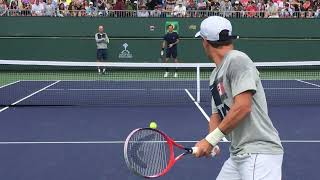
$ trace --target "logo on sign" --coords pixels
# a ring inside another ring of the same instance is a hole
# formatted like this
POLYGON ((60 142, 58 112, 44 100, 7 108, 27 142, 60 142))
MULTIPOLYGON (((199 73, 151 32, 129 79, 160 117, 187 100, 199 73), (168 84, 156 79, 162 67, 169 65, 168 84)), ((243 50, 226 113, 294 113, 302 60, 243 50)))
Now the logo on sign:
POLYGON ((121 58, 133 58, 133 55, 131 54, 129 50, 127 50, 127 49, 129 45, 126 43, 125 42, 122 46, 124 47, 124 50, 121 51, 118 57, 121 58))

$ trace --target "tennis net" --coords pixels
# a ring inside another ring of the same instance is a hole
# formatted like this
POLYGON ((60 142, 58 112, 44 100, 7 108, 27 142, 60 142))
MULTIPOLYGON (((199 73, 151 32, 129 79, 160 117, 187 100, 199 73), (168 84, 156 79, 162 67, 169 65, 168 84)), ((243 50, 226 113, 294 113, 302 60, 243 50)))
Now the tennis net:
MULTIPOLYGON (((166 105, 190 105, 194 100, 204 105, 211 105, 211 97, 209 89, 209 76, 214 68, 214 64, 205 64, 183 63, 176 64, 172 63, 165 64, 161 63, 107 63, 85 62, 43 61, 0 60, 0 106, 107 106, 166 105), (98 74, 97 69, 98 65, 101 69, 106 68, 106 74, 98 74), (164 77, 165 71, 169 69, 169 77, 164 77), (178 75, 174 77, 176 70, 178 75)), ((314 61, 303 62, 275 62, 255 63, 258 69, 265 89, 267 100, 269 105, 320 105, 320 62, 314 61)))

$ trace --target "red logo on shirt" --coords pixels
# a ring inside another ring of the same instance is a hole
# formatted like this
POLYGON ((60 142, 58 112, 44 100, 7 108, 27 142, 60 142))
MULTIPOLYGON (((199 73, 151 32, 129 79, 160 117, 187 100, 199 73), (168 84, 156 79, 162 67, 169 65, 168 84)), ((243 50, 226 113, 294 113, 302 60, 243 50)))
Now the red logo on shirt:
POLYGON ((220 97, 221 96, 226 93, 225 92, 225 91, 224 87, 223 82, 221 82, 217 84, 217 89, 219 93, 220 97))

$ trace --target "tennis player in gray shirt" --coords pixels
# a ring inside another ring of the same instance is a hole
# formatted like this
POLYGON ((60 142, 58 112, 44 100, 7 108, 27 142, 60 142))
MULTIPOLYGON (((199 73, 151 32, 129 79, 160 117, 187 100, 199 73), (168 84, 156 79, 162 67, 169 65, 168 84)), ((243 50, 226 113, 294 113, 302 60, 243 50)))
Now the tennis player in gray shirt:
POLYGON ((202 21, 199 32, 195 35, 202 38, 203 47, 207 55, 217 66, 213 71, 210 78, 210 89, 212 96, 212 113, 209 124, 209 134, 195 145, 198 149, 196 157, 209 156, 214 146, 218 143, 225 137, 230 141, 230 157, 224 164, 217 178, 219 180, 281 180, 283 155, 284 151, 277 131, 274 127, 268 115, 267 104, 263 87, 260 80, 259 73, 251 59, 244 53, 233 49, 232 40, 238 37, 232 35, 232 27, 230 21, 222 17, 212 16, 202 21))

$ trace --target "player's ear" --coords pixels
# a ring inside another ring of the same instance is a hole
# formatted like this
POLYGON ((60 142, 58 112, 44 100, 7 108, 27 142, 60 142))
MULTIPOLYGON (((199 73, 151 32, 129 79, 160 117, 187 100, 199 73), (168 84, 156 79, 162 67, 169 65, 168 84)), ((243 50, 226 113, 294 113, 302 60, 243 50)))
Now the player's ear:
POLYGON ((207 40, 203 38, 202 40, 203 48, 208 49, 210 45, 207 40))

